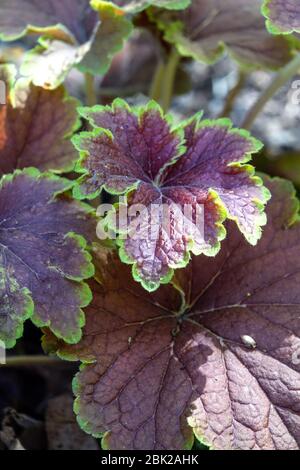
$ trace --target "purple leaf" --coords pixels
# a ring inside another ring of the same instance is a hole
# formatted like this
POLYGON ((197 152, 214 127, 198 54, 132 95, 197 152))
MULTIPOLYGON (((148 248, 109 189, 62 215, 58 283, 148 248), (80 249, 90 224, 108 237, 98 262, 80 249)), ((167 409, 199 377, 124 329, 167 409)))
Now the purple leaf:
POLYGON ((234 219, 249 242, 255 245, 261 234, 261 227, 266 221, 263 210, 269 194, 258 177, 254 176, 254 169, 246 163, 253 153, 260 149, 261 144, 244 131, 233 129, 229 120, 201 121, 198 115, 176 128, 171 128, 170 117, 164 116, 157 103, 151 102, 143 109, 130 109, 122 100, 116 100, 111 108, 98 106, 79 110, 81 115, 89 120, 94 127, 94 131, 75 136, 73 142, 81 153, 81 160, 77 169, 84 173, 73 193, 79 198, 95 197, 103 187, 112 194, 126 194, 129 207, 132 211, 140 204, 145 209, 141 213, 128 215, 127 240, 120 240, 120 255, 123 261, 133 265, 133 275, 147 290, 154 290, 162 283, 168 282, 172 276, 173 269, 185 266, 189 259, 189 253, 215 255, 225 234, 222 222, 226 217, 234 219), (134 237, 129 235, 133 225, 137 227, 134 237), (185 207, 192 208, 190 217, 186 216, 185 207), (201 215, 199 210, 203 210, 203 224, 198 222, 201 215))
POLYGON ((270 32, 274 34, 283 34, 295 32, 300 32, 300 4, 298 0, 265 0, 263 6, 262 11, 267 19, 267 27, 270 32))
POLYGON ((0 7, 0 39, 8 41, 17 39, 29 33, 35 33, 42 36, 39 41, 39 45, 28 54, 22 68, 22 73, 32 78, 35 85, 53 89, 60 85, 73 66, 78 66, 82 71, 91 73, 95 75, 105 73, 108 69, 113 55, 122 48, 123 42, 129 35, 131 31, 131 25, 120 12, 113 5, 103 2, 97 6, 97 11, 91 8, 89 0, 53 0, 49 2, 45 0, 2 0, 0 7), (18 14, 22 10, 22 15, 18 14))
POLYGON ((247 67, 260 67, 270 69, 276 69, 290 61, 292 57, 291 44, 286 38, 271 36, 266 29, 261 10, 262 0, 192 0, 191 6, 182 12, 170 12, 158 11, 153 13, 153 18, 164 33, 167 40, 176 46, 180 54, 208 63, 214 63, 224 55, 225 50, 229 51, 230 56, 247 67))
MULTIPOLYGON (((12 172, 17 169, 33 166, 41 170, 52 170, 58 172, 64 172, 73 170, 76 159, 76 153, 69 139, 78 128, 80 123, 76 112, 79 102, 75 99, 69 97, 62 86, 54 91, 48 91, 30 84, 27 80, 19 80, 8 96, 6 106, 2 105, 0 109, 0 175, 12 172)), ((0 67, 0 76, 6 73, 7 66, 0 67)), ((7 91, 9 91, 9 78, 7 74, 7 91)))
POLYGON ((1 13, 0 28, 2 40, 14 40, 23 36, 28 33, 48 34, 59 39, 76 39, 78 43, 83 43, 87 38, 94 28, 98 20, 96 12, 91 9, 88 0, 66 0, 62 3, 57 0, 48 1, 44 0, 1 0, 1 13))
POLYGON ((58 336, 71 343, 77 342, 81 336, 81 328, 84 323, 84 315, 81 309, 91 301, 90 289, 81 281, 92 276, 93 272, 90 256, 85 250, 86 243, 81 235, 92 241, 95 231, 95 223, 91 208, 70 200, 64 193, 72 187, 72 182, 51 175, 41 174, 35 168, 21 171, 17 171, 12 175, 3 175, 0 185, 0 339, 4 341, 7 347, 13 347, 15 340, 21 336, 24 322, 29 316, 39 326, 47 325, 58 336))
POLYGON ((262 239, 256 247, 250 247, 231 221, 228 226, 229 235, 219 255, 213 259, 194 257, 187 269, 178 271, 175 280, 176 289, 170 285, 162 287, 154 293, 148 293, 130 279, 128 268, 102 249, 98 252, 97 275, 100 284, 92 283, 94 298, 86 313, 87 321, 81 342, 71 347, 46 336, 43 341, 64 358, 83 361, 83 365, 74 382, 74 391, 77 397, 75 407, 79 422, 85 431, 98 437, 103 436, 102 444, 105 448, 121 450, 175 450, 192 447, 192 430, 198 439, 215 449, 246 449, 283 450, 300 448, 300 290, 300 227, 298 217, 299 205, 291 184, 281 180, 268 180, 267 184, 274 196, 268 207, 269 222, 262 239))

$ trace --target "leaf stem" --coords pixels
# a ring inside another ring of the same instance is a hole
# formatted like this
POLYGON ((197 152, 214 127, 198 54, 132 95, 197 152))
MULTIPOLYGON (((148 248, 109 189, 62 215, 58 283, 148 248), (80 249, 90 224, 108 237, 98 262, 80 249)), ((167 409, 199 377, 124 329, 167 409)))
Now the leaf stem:
POLYGON ((149 93, 149 97, 155 101, 159 101, 161 96, 162 89, 162 85, 165 68, 164 62, 160 60, 157 65, 155 70, 150 88, 149 93))
POLYGON ((268 102, 280 89, 283 86, 295 75, 296 75, 300 68, 300 54, 297 54, 292 61, 291 61, 275 75, 274 79, 271 83, 265 90, 258 99, 248 113, 241 127, 247 129, 251 129, 257 117, 262 111, 265 106, 268 102))
POLYGON ((8 356, 6 359, 6 363, 0 367, 19 367, 40 366, 40 365, 47 366, 51 366, 59 364, 65 364, 62 360, 57 357, 52 357, 41 355, 23 355, 19 356, 8 356))
POLYGON ((164 75, 162 84, 162 88, 161 105, 165 113, 169 110, 172 100, 174 90, 174 86, 177 68, 180 61, 180 56, 176 48, 174 46, 171 52, 167 63, 165 67, 164 75))
POLYGON ((220 114, 219 117, 226 117, 230 116, 231 113, 236 99, 243 88, 246 82, 247 75, 244 71, 240 70, 237 82, 234 86, 229 92, 226 98, 223 109, 220 114))
POLYGON ((85 73, 85 84, 86 98, 86 102, 87 106, 93 106, 98 103, 97 102, 97 94, 95 88, 95 78, 92 74, 88 73, 85 73))

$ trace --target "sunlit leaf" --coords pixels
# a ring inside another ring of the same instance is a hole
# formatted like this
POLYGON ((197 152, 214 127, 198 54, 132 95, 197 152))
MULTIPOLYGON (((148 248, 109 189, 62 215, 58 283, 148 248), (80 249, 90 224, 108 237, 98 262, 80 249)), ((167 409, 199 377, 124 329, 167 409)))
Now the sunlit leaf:
POLYGON ((157 103, 151 102, 143 109, 131 109, 122 100, 116 100, 111 108, 98 106, 79 110, 81 115, 90 121, 95 131, 75 136, 74 143, 81 153, 81 160, 76 170, 84 173, 73 193, 79 198, 94 197, 104 188, 112 194, 127 194, 128 205, 132 208, 142 204, 145 209, 142 213, 129 216, 129 234, 133 222, 138 227, 139 237, 128 236, 126 240, 120 240, 120 255, 123 261, 133 265, 133 275, 147 290, 154 290, 162 283, 168 282, 172 276, 173 269, 185 266, 189 260, 189 252, 196 254, 204 253, 211 256, 217 253, 225 233, 222 223, 225 217, 233 218, 250 243, 255 244, 261 235, 261 226, 265 224, 264 204, 270 196, 260 179, 254 175, 254 169, 246 164, 253 153, 260 149, 261 145, 245 131, 233 129, 230 120, 202 121, 198 114, 177 128, 172 128, 169 116, 164 116, 157 103), (197 221, 197 212, 201 208, 203 212, 203 231, 197 221), (192 210, 190 219, 184 211, 188 204, 192 210), (156 214, 151 213, 153 206, 158 210, 156 214), (166 209, 169 213, 164 215, 166 209))

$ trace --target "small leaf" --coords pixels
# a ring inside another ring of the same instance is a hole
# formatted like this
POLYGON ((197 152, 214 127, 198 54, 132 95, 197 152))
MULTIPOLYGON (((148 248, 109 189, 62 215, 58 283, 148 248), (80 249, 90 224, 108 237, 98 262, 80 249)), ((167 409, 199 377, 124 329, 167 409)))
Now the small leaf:
POLYGON ((187 269, 178 271, 175 280, 176 289, 168 284, 150 295, 130 279, 127 267, 119 262, 112 254, 99 250, 97 278, 100 284, 93 283, 94 300, 85 313, 87 320, 81 342, 73 346, 51 341, 51 350, 56 349, 61 357, 71 360, 79 359, 84 363, 74 381, 75 407, 79 423, 86 432, 102 438, 102 446, 114 450, 177 450, 191 447, 193 443, 191 431, 203 443, 215 449, 284 450, 300 448, 300 290, 300 228, 298 216, 299 205, 291 184, 278 179, 266 179, 273 196, 268 208, 268 224, 258 245, 253 248, 248 245, 231 221, 228 225, 229 235, 219 255, 213 259, 194 257, 187 269))
MULTIPOLYGON (((10 173, 17 169, 33 166, 41 170, 50 170, 58 172, 72 171, 76 160, 76 153, 69 139, 79 127, 79 121, 76 109, 79 103, 76 99, 69 97, 63 86, 53 91, 48 91, 30 84, 27 80, 19 80, 16 85, 7 96, 7 105, 0 108, 0 176, 6 173, 10 173)), ((4 74, 8 66, 0 66, 0 76, 4 74)), ((7 75, 6 84, 9 91, 9 80, 7 75)))
POLYGON ((36 169, 28 169, 3 176, 0 183, 0 338, 9 348, 14 345, 16 339, 22 335, 22 324, 29 316, 39 326, 47 325, 57 335, 66 341, 73 343, 79 340, 84 322, 84 315, 81 309, 91 301, 91 295, 88 286, 81 281, 93 275, 93 266, 89 255, 85 250, 86 243, 83 238, 75 233, 86 236, 91 242, 94 237, 95 223, 91 208, 68 199, 62 193, 70 189, 73 183, 47 174, 40 174, 36 169))
POLYGON ((35 33, 42 36, 37 47, 28 53, 21 70, 24 75, 30 77, 35 85, 51 89, 55 88, 62 83, 73 66, 77 66, 82 70, 96 75, 105 73, 108 69, 113 55, 122 48, 123 42, 130 34, 132 27, 130 23, 119 10, 112 5, 104 2, 98 5, 97 12, 91 8, 89 0, 70 0, 62 2, 58 0, 37 2, 36 0, 2 0, 0 7, 0 39, 8 41, 17 39, 29 33, 35 33), (22 15, 18 14, 22 10, 22 15))
POLYGON ((298 0, 289 0, 288 2, 285 0, 264 0, 262 11, 266 18, 267 18, 267 22, 266 22, 268 30, 273 34, 286 34, 294 32, 300 32, 300 4, 298 0))
POLYGON ((250 68, 260 67, 270 69, 277 69, 291 60, 292 56, 291 48, 292 44, 287 38, 276 38, 270 35, 266 30, 261 10, 262 0, 192 0, 191 7, 181 12, 169 12, 159 11, 153 12, 152 16, 164 33, 167 40, 176 46, 179 52, 184 56, 188 56, 205 63, 214 63, 221 58, 226 50, 237 61, 250 68))
POLYGON ((130 227, 137 226, 139 237, 128 236, 126 240, 119 240, 121 258, 125 262, 133 265, 133 275, 147 290, 154 290, 162 283, 169 282, 174 269, 185 266, 189 260, 189 253, 215 255, 226 232, 221 222, 227 217, 234 219, 250 243, 255 244, 261 235, 261 228, 265 223, 264 205, 269 197, 268 191, 263 188, 261 180, 255 176, 253 168, 246 164, 252 153, 260 149, 261 144, 244 131, 233 129, 229 120, 201 121, 199 115, 175 128, 171 128, 169 115, 165 117, 157 104, 151 101, 145 108, 131 109, 122 100, 116 100, 111 108, 98 106, 79 110, 81 115, 89 120, 95 130, 74 137, 74 143, 82 155, 77 169, 84 173, 74 191, 77 198, 94 197, 104 188, 112 194, 126 194, 129 208, 134 208, 141 204, 145 210, 140 214, 129 216, 127 234, 130 235, 130 227), (204 226, 202 231, 197 223, 197 212, 200 207, 204 210, 204 226), (188 204, 192 209, 191 217, 187 218, 184 209, 188 204), (170 221, 168 231, 164 225, 170 221), (158 210, 152 213, 153 206, 158 210))
MULTIPOLYGON (((173 10, 180 10, 186 8, 191 2, 191 0, 114 0, 112 3, 118 7, 126 12, 131 13, 136 13, 141 11, 151 6, 156 6, 162 8, 173 10)), ((97 5, 105 3, 103 0, 92 0, 91 3, 94 8, 97 9, 97 5)))

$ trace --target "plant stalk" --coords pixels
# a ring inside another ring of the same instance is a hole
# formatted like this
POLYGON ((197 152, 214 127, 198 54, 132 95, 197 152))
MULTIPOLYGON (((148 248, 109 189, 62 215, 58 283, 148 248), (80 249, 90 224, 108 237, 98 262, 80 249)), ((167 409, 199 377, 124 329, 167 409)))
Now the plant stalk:
POLYGON ((162 89, 161 104, 164 112, 167 112, 170 108, 173 96, 175 80, 177 68, 180 61, 180 56, 175 46, 172 50, 167 63, 165 67, 164 75, 162 85, 162 89))
POLYGON ((85 84, 86 98, 86 102, 87 106, 93 106, 97 104, 97 94, 95 88, 95 77, 89 73, 85 73, 85 84))
POLYGON ((233 109, 234 104, 236 99, 243 88, 246 82, 247 75, 244 71, 240 70, 237 82, 234 86, 229 92, 226 98, 223 109, 219 116, 220 117, 229 117, 233 109))
POLYGON ((294 76, 297 74, 300 68, 300 54, 297 54, 294 59, 278 72, 271 83, 265 90, 250 110, 245 119, 241 127, 249 130, 253 125, 257 117, 262 111, 265 106, 268 102, 280 89, 283 86, 294 76))
POLYGON ((1 367, 19 367, 40 366, 54 366, 58 364, 65 364, 62 360, 57 357, 53 357, 40 355, 25 355, 23 356, 8 356, 6 359, 6 363, 0 366, 1 367))
POLYGON ((159 62, 156 67, 150 88, 149 93, 149 97, 154 100, 158 102, 160 99, 162 91, 162 85, 165 68, 163 61, 159 61, 159 62))

